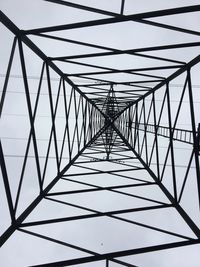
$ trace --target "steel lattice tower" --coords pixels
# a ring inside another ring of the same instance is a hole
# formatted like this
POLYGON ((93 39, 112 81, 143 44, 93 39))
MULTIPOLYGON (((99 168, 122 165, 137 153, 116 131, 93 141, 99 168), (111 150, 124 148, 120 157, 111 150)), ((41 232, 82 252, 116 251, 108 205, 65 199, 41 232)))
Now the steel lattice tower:
MULTIPOLYGON (((163 251, 167 254, 170 249, 196 247, 200 242, 200 174, 199 157, 200 129, 199 125, 200 115, 198 100, 200 62, 199 47, 200 47, 198 25, 194 28, 180 26, 178 20, 181 15, 191 19, 200 12, 200 5, 184 6, 131 14, 124 0, 115 2, 119 12, 108 11, 97 6, 91 6, 63 0, 45 0, 46 5, 84 12, 93 19, 85 19, 59 25, 22 30, 5 14, 0 10, 0 18, 2 33, 2 63, 0 111, 2 121, 0 150, 2 217, 2 229, 0 239, 1 249, 16 246, 15 235, 26 247, 26 238, 33 240, 33 255, 35 247, 42 250, 44 242, 57 246, 54 254, 59 255, 59 248, 76 251, 72 255, 66 251, 66 258, 60 257, 31 260, 27 265, 42 266, 139 266, 134 257, 163 251), (129 35, 133 35, 136 41, 140 38, 139 33, 135 34, 134 27, 149 29, 149 36, 144 36, 149 42, 137 48, 131 41, 123 50, 116 45, 103 45, 92 39, 93 34, 98 31, 104 36, 108 28, 119 36, 123 33, 123 27, 128 27, 129 35), (152 46, 151 29, 159 30, 161 40, 166 32, 173 35, 166 44, 152 46), (54 56, 54 41, 62 46, 69 45, 74 46, 72 54, 69 49, 60 49, 60 56, 54 56), (84 39, 71 37, 69 33, 78 33, 84 39), (8 35, 11 44, 4 43, 4 34, 8 35), (173 40, 176 36, 185 38, 185 42, 173 40), (36 76, 31 74, 34 68, 38 71, 36 76), (17 116, 13 121, 9 112, 17 116), (4 55, 9 49, 9 55, 5 60, 4 55), (43 44, 51 51, 46 53, 43 44), (26 117, 19 115, 21 111, 25 113, 26 117), (175 18, 175 24, 171 23, 171 18, 175 18)), ((55 250, 50 250, 49 255, 55 250)))

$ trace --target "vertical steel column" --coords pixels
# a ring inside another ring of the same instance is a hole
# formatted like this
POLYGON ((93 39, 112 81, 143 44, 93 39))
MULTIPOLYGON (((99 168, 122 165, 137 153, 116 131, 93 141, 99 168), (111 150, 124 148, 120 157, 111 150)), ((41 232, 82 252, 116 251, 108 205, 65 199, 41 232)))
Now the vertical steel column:
POLYGON ((143 99, 144 112, 143 113, 144 127, 144 140, 143 138, 144 142, 145 150, 146 162, 148 162, 148 154, 147 139, 147 132, 146 117, 146 112, 145 103, 145 99, 143 99))
POLYGON ((198 191, 199 205, 199 210, 200 208, 200 174, 199 157, 199 144, 198 135, 196 134, 196 130, 195 115, 194 108, 193 97, 192 86, 190 69, 189 68, 187 72, 188 86, 189 99, 190 105, 191 121, 193 134, 194 148, 194 154, 196 170, 197 184, 198 191))
POLYGON ((121 0, 121 9, 120 14, 123 15, 124 11, 125 0, 121 0))
POLYGON ((133 143, 134 150, 136 146, 136 142, 138 131, 138 103, 136 103, 135 108, 135 122, 134 137, 134 145, 133 143))
POLYGON ((169 141, 170 145, 169 143, 171 154, 171 160, 172 170, 173 184, 174 196, 176 202, 177 200, 177 190, 176 179, 175 164, 174 155, 173 138, 173 132, 174 132, 172 128, 171 113, 170 99, 169 88, 169 84, 167 81, 166 85, 167 101, 168 118, 169 128, 169 134, 170 132, 169 139, 170 137, 169 141))
POLYGON ((8 204, 10 215, 12 223, 12 224, 15 223, 15 215, 13 203, 12 198, 9 182, 7 173, 5 161, 2 147, 1 140, 0 143, 0 162, 2 174, 4 186, 5 188, 6 196, 8 204))
POLYGON ((153 107, 153 113, 154 125, 155 137, 156 153, 156 158, 157 170, 157 174, 159 180, 160 178, 160 173, 159 158, 158 143, 158 135, 157 130, 158 132, 157 119, 156 113, 155 98, 155 94, 153 91, 152 95, 153 107))
POLYGON ((10 56, 7 69, 6 73, 5 80, 3 87, 1 99, 0 104, 0 117, 1 117, 3 105, 5 97, 8 84, 8 82, 10 74, 11 69, 14 56, 17 40, 17 37, 14 37, 14 39, 12 47, 10 56))

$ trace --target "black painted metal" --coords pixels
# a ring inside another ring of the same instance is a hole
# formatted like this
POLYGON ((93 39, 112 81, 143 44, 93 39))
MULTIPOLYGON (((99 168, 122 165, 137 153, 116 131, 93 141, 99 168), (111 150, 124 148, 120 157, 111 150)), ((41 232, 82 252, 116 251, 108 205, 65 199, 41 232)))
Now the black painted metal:
POLYGON ((200 230, 198 225, 182 206, 181 204, 192 163, 195 169, 198 199, 198 204, 200 208, 200 170, 199 161, 200 127, 195 115, 192 78, 192 69, 200 63, 199 55, 189 62, 156 55, 152 52, 196 47, 200 47, 200 42, 192 42, 143 47, 123 50, 114 48, 60 37, 48 34, 52 32, 113 24, 132 21, 142 24, 196 36, 200 35, 198 31, 148 20, 159 17, 196 12, 200 11, 200 5, 182 7, 129 15, 125 15, 126 5, 125 0, 121 1, 119 13, 113 12, 60 0, 45 0, 48 2, 100 14, 109 17, 102 19, 28 30, 24 31, 20 29, 0 11, 0 21, 14 36, 0 102, 0 114, 3 110, 14 56, 18 50, 30 126, 27 144, 15 200, 13 199, 5 158, 3 144, 0 145, 0 157, 3 182, 11 220, 11 224, 0 238, 1 247, 9 238, 17 230, 32 236, 88 253, 88 257, 79 258, 37 265, 38 266, 70 266, 88 262, 103 261, 107 267, 113 262, 123 266, 136 266, 118 259, 124 256, 133 255, 196 244, 200 244, 200 230), (46 236, 31 231, 31 226, 45 225, 101 217, 106 217, 182 239, 179 241, 156 245, 117 251, 102 254, 46 236), (105 212, 59 200, 54 197, 105 191, 115 193, 119 195, 141 200, 151 204, 150 206, 106 211, 105 212), (128 213, 163 209, 170 208, 175 209, 196 237, 192 237, 117 216, 128 213), (43 169, 41 166, 36 127, 37 112, 44 76, 47 76, 48 101, 50 112, 51 124, 43 169), (47 57, 26 35, 35 35, 40 37, 102 50, 100 52, 56 57, 47 57), (53 202, 78 208, 91 213, 85 215, 81 215, 28 222, 24 221, 37 206, 44 199, 53 202), (17 214, 22 185, 31 144, 33 144, 34 157, 37 173, 38 195, 21 214, 17 214), (156 66, 120 69, 88 63, 82 60, 86 58, 110 57, 118 55, 125 55, 154 60, 158 62, 156 66), (25 47, 31 49, 41 61, 42 65, 35 104, 31 102, 29 79, 27 74, 26 57, 24 51, 25 47), (73 179, 79 176, 89 176, 106 174, 131 180, 131 183, 122 185, 100 186, 73 179), (180 144, 189 145, 190 155, 180 189, 177 185, 178 181, 175 147, 177 140, 180 144), (147 187, 156 185, 167 198, 168 202, 126 192, 121 189, 147 187), (180 75, 185 75, 177 110, 173 120, 171 97, 171 83, 180 75), (191 129, 176 128, 186 92, 188 96, 188 114, 191 120, 191 129), (62 93, 65 118, 65 122, 62 141, 58 140, 56 121, 62 93), (75 183, 90 188, 70 191, 51 192, 52 188, 61 180, 75 183), (63 73, 56 65, 56 61, 65 62, 69 64, 93 68, 91 71, 70 73, 63 73), (45 184, 47 179, 46 175, 52 145, 56 162, 56 175, 49 183, 45 184), (55 72, 59 79, 59 83, 56 93, 56 100, 53 99, 51 70, 55 72), (145 169, 153 181, 147 181, 141 177, 134 177, 128 173, 145 169), (163 183, 164 176, 167 166, 171 169, 172 191, 163 183), (111 162, 120 168, 111 170, 98 169, 95 163, 111 162), (164 137, 167 142, 167 148, 164 157, 164 161, 161 165, 160 138, 164 137), (103 77, 110 74, 114 75, 123 74, 129 75, 134 78, 121 81, 103 77), (156 100, 156 92, 164 90, 159 109, 156 100), (72 166, 79 168, 81 172, 68 174, 67 170, 72 166), (163 116, 167 116, 167 125, 162 125, 161 120, 163 116), (68 154, 68 160, 62 168, 64 155, 68 154), (72 128, 70 122, 72 114, 75 121, 72 128), (167 76, 164 70, 175 71, 167 76), (74 78, 79 78, 81 82, 75 82, 74 78), (171 165, 166 164, 170 158, 171 165), (151 141, 151 149, 147 148, 151 141), (60 149, 57 143, 61 141, 60 149), (159 70, 162 74, 155 74, 159 70), (65 148, 67 143, 67 152, 65 148))

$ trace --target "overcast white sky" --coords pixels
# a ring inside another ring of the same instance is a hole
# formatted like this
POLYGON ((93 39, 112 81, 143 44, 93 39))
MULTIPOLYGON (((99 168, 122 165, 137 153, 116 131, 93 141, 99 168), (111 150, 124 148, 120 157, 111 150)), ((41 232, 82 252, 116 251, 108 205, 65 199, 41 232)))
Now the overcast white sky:
MULTIPOLYGON (((184 240, 180 236, 195 238, 194 234, 174 208, 166 208, 156 210, 119 214, 114 217, 101 217, 23 228, 33 232, 71 244, 74 248, 55 243, 18 231, 6 242, 0 250, 0 267, 16 267, 27 266, 88 256, 88 253, 75 249, 75 246, 97 253, 106 253, 184 240), (177 237, 137 225, 132 224, 131 221, 156 227, 176 233, 177 237), (126 219, 131 222, 121 221, 120 218, 126 219)), ((78 194, 60 195, 51 198, 68 203, 68 205, 45 199, 38 206, 27 218, 25 222, 75 216, 110 211, 150 206, 169 202, 157 185, 141 185, 111 191, 107 190, 78 194), (145 201, 142 197, 153 199, 155 202, 145 201)), ((9 180, 14 202, 19 181, 30 128, 24 88, 18 50, 16 50, 11 71, 11 76, 8 86, 1 121, 0 135, 4 151, 9 180)), ((199 42, 199 36, 175 32, 145 25, 131 21, 112 25, 71 30, 52 33, 53 35, 116 49, 125 49, 191 42, 199 42)), ((71 167, 67 173, 69 180, 61 179, 50 192, 55 192, 91 189, 95 187, 119 186, 149 182, 154 182, 146 170, 126 170, 131 167, 114 162, 99 162, 86 163, 71 167), (110 173, 92 174, 93 170, 81 168, 82 166, 102 171, 114 171, 110 173), (81 175, 88 171, 89 175, 81 175), (79 172, 80 176, 72 176, 79 172)), ((42 27, 106 18, 105 16, 58 5, 39 0, 0 0, 0 9, 21 29, 25 30, 42 27)), ((121 258, 120 260, 142 267, 180 267, 198 267, 200 260, 200 245, 194 245, 188 247, 173 249, 121 258)), ((51 122, 47 83, 44 75, 35 125, 41 170, 43 169, 51 126, 51 122)), ((74 61, 118 69, 135 68, 164 65, 169 63, 128 55, 120 55, 112 57, 86 58, 74 61)), ((57 41, 30 35, 30 39, 48 56, 52 57, 101 52, 99 49, 57 41)), ((37 174, 33 146, 31 142, 17 215, 25 209, 38 194, 37 174)), ((182 6, 199 4, 199 1, 177 0, 162 1, 156 0, 126 0, 124 11, 125 15, 182 6)), ((197 202, 197 196, 195 166, 193 160, 181 205, 200 228, 200 217, 197 202)), ((29 49, 24 46, 24 50, 32 107, 34 107, 42 65, 42 61, 29 49)), ((10 52, 14 36, 2 25, 0 25, 0 95, 1 95, 10 52)), ((178 185, 180 190, 192 150, 192 145, 174 142, 175 149, 176 167, 178 185)), ((158 18, 153 21, 165 23, 198 31, 200 30, 200 16, 197 12, 182 15, 158 18)), ((188 62, 199 54, 199 46, 188 49, 158 51, 150 53, 155 56, 167 57, 176 60, 188 62)), ((119 13, 121 1, 117 0, 79 0, 69 1, 119 13)), ((185 78, 185 74, 171 82, 170 91, 172 114, 173 123, 185 78)), ((10 222, 2 178, 0 173, 0 235, 4 232, 10 222)), ((65 122, 64 97, 61 91, 56 119, 56 127, 59 151, 61 147, 65 122)), ((199 105, 200 101, 200 95, 199 64, 192 71, 193 90, 196 124, 200 121, 199 105)), ((177 125, 178 128, 191 130, 191 123, 188 91, 186 92, 177 125)), ((45 187, 56 175, 55 148, 52 141, 45 182, 45 187)), ((55 62, 65 74, 99 70, 91 67, 85 67, 75 64, 55 62)), ((138 76, 130 75, 124 74, 101 75, 97 78, 118 81, 137 80, 138 76)), ((163 183, 172 194, 172 183, 171 162, 169 157, 164 175, 163 183)), ((160 163, 162 167, 168 144, 168 139, 159 136, 160 163)), ((51 70, 53 99, 55 105, 57 91, 59 83, 59 76, 51 70)), ((72 101, 69 120, 70 135, 73 135, 75 123, 74 102, 72 101)), ((164 92, 164 87, 155 94, 157 108, 156 112, 158 117, 164 92)), ((118 159, 134 155, 125 148, 120 152, 111 155, 112 159, 118 159)), ((68 162, 68 145, 66 141, 62 162, 62 169, 68 162)), ((147 74, 168 76, 175 70, 166 70, 162 72, 158 70, 147 74)), ((163 126, 168 124, 167 110, 166 105, 160 122, 163 126)), ((86 161, 88 155, 93 157, 92 150, 86 150, 84 154, 79 158, 78 162, 86 161)), ((136 159, 122 160, 125 164, 142 167, 136 159)), ((105 266, 105 261, 79 265, 96 267, 105 266)), ((105 156, 103 143, 99 148, 101 153, 94 155, 101 161, 105 156)), ((114 91, 132 90, 126 86, 116 85, 114 91)), ((71 87, 66 84, 67 106, 70 98, 71 87)), ((87 80, 70 77, 76 84, 89 82, 87 80)), ((152 147, 153 135, 148 133, 148 150, 152 147)), ((152 169, 156 172, 154 152, 152 169)), ((83 121, 80 113, 79 118, 79 126, 83 121)), ((109 267, 120 266, 112 262, 109 267)), ((77 145, 75 141, 74 156, 77 150, 77 145)), ((148 97, 146 102, 150 103, 152 97, 148 97)), ((83 88, 84 93, 92 89, 83 88)), ((119 92, 115 94, 120 97, 123 93, 119 92)), ((153 122, 152 112, 149 123, 153 122)), ((80 96, 77 93, 76 98, 78 102, 80 96)), ((154 86, 155 82, 148 85, 154 86)))

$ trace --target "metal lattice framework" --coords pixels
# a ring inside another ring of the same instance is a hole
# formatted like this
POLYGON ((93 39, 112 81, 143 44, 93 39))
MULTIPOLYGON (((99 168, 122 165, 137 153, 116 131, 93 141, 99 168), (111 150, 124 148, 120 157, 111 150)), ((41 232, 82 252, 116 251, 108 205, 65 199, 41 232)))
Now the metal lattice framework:
POLYGON ((95 20, 85 20, 73 23, 25 30, 19 29, 1 10, 0 20, 5 31, 9 32, 12 44, 4 76, 0 77, 2 86, 0 108, 2 127, 0 150, 0 157, 2 176, 2 193, 5 200, 5 209, 9 210, 7 229, 0 236, 0 246, 4 247, 17 232, 33 238, 75 250, 81 254, 75 257, 43 263, 44 259, 33 266, 72 266, 72 265, 102 262, 102 266, 134 266, 134 257, 129 260, 125 257, 192 245, 198 245, 200 241, 200 179, 199 154, 200 130, 199 123, 200 115, 196 93, 200 61, 199 48, 200 31, 168 23, 161 18, 169 19, 187 14, 192 18, 195 13, 199 15, 200 5, 186 6, 134 14, 125 14, 126 2, 122 0, 118 7, 120 12, 113 12, 95 7, 59 0, 45 0, 47 4, 94 14, 103 18, 95 20), (87 29, 94 29, 103 36, 106 27, 113 27, 118 35, 122 34, 123 27, 128 27, 130 35, 134 35, 131 24, 144 28, 165 31, 185 37, 189 36, 192 41, 174 43, 173 36, 166 45, 135 47, 131 43, 123 49, 68 37, 66 32, 77 31, 86 36, 90 34, 87 29), (62 234, 73 223, 76 230, 76 222, 86 228, 86 223, 95 221, 97 225, 93 226, 97 233, 101 226, 106 228, 107 222, 114 226, 115 232, 109 239, 116 238, 116 243, 112 248, 92 247, 86 242, 78 240, 75 233, 70 241, 63 240, 61 235, 56 235, 56 229, 63 229, 62 234), (39 40, 47 45, 56 43, 77 46, 77 53, 61 52, 60 56, 47 55, 40 46, 39 40), (177 220, 176 228, 172 225, 167 228, 161 223, 154 225, 149 217, 157 214, 160 219, 165 211, 172 212, 177 220), (14 112, 23 107, 28 117, 21 122, 13 122, 5 113, 11 108, 14 112), (53 205, 58 212, 55 216, 45 218, 45 209, 40 211, 42 203, 53 205), (134 240, 141 237, 132 233, 131 227, 147 236, 149 232, 156 236, 155 240, 143 240, 143 244, 134 240), (11 89, 18 86, 22 89, 24 100, 12 99, 11 89), (40 66, 37 79, 31 75, 30 66, 30 58, 40 66), (22 155, 19 162, 16 153, 18 147, 17 142, 23 139, 26 145, 21 147, 22 155), (128 244, 114 236, 122 229, 128 229, 118 236, 132 239, 128 244), (71 208, 78 210, 72 215, 64 214, 60 211, 71 208), (48 119, 42 118, 44 108, 49 115, 48 119), (14 178, 16 165, 21 171, 14 178), (13 74, 15 67, 19 70, 19 77, 13 74), (10 159, 8 153, 15 153, 14 158, 10 159), (138 219, 139 214, 145 215, 143 220, 138 219), (84 48, 87 52, 81 53, 79 48, 84 48), (28 192, 29 185, 34 192, 28 192), (19 86, 16 79, 20 80, 19 86))

